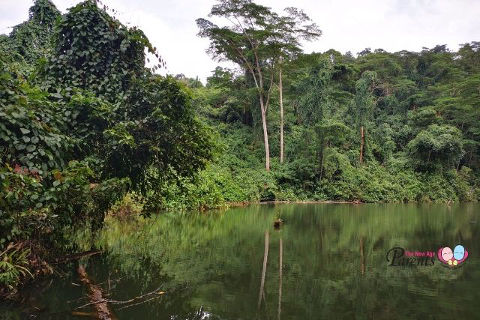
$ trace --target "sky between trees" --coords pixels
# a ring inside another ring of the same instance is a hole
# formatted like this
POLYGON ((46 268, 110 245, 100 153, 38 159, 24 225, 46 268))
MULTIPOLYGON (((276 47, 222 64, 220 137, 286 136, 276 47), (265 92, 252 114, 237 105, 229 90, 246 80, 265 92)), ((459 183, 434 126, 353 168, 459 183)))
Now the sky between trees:
MULTIPOLYGON (((362 1, 350 0, 260 0, 256 3, 271 7, 278 12, 289 5, 303 9, 319 26, 324 33, 318 41, 304 44, 305 53, 324 51, 332 48, 343 53, 350 51, 355 54, 368 47, 373 49, 380 48, 392 52, 403 50, 420 51, 424 46, 431 48, 438 44, 447 44, 451 50, 458 50, 458 44, 480 40, 480 2, 475 0, 366 0, 362 1)), ((203 82, 217 64, 204 52, 208 45, 208 40, 197 37, 198 29, 195 23, 195 19, 206 16, 215 0, 144 0, 137 2, 126 0, 105 0, 108 5, 118 11, 118 18, 123 22, 139 26, 161 53, 167 63, 167 72, 174 74, 182 73, 189 77, 198 76, 203 82)), ((32 0, 0 0, 0 33, 9 33, 13 26, 27 19, 28 9, 32 4, 32 0)), ((55 5, 63 12, 68 8, 76 4, 80 0, 54 0, 55 5)))

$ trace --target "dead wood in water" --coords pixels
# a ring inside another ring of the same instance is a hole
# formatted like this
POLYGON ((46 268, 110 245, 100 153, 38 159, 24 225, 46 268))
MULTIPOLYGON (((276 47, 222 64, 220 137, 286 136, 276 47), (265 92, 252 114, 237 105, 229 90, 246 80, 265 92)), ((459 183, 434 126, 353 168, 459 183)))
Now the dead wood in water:
POLYGON ((53 264, 61 264, 69 262, 74 260, 78 260, 85 257, 90 257, 90 256, 102 253, 102 251, 98 250, 92 250, 84 252, 69 255, 59 258, 57 258, 53 264))
POLYGON ((166 293, 159 288, 155 290, 127 300, 122 300, 106 299, 104 298, 100 300, 94 300, 90 299, 90 302, 77 307, 74 309, 76 310, 99 304, 122 305, 124 305, 117 310, 120 310, 148 302, 158 298, 166 293))
POLYGON ((115 319, 111 311, 109 310, 107 301, 103 297, 103 293, 101 288, 90 280, 83 265, 79 265, 78 269, 77 271, 80 277, 81 282, 84 284, 87 289, 88 293, 88 297, 95 311, 95 318, 102 320, 111 320, 115 319))
POLYGON ((96 317, 96 313, 90 312, 85 312, 73 311, 71 314, 74 316, 80 317, 79 316, 85 317, 94 318, 96 317))

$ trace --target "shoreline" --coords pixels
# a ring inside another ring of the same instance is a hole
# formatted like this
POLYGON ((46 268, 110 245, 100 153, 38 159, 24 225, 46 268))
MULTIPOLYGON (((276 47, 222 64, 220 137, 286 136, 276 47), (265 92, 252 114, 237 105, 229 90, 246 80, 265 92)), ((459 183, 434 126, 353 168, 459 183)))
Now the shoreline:
POLYGON ((303 201, 299 200, 291 200, 293 201, 285 200, 272 200, 270 201, 255 201, 233 202, 228 202, 224 205, 229 208, 240 207, 246 207, 250 205, 254 205, 277 204, 354 204, 356 205, 361 204, 365 204, 365 202, 359 201, 343 201, 337 200, 339 201, 331 200, 307 200, 303 201))
MULTIPOLYGON (((290 200, 272 200, 270 201, 251 201, 231 202, 227 202, 223 205, 217 208, 227 208, 246 207, 250 205, 282 204, 351 204, 355 205, 366 204, 443 204, 449 206, 453 204, 472 203, 478 203, 478 201, 438 201, 418 201, 396 202, 365 202, 358 200, 351 201, 339 200, 290 200)), ((211 210, 216 208, 206 208, 200 211, 206 211, 211 210)))

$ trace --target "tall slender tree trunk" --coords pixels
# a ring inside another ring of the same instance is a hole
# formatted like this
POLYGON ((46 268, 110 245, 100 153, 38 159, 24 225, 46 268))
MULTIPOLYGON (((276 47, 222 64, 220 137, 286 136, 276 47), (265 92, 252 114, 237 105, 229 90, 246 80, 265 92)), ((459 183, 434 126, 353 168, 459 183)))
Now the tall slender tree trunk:
POLYGON ((260 309, 262 296, 264 295, 264 288, 266 273, 267 264, 268 260, 269 244, 269 232, 265 230, 265 241, 264 256, 262 272, 260 289, 259 292, 258 305, 258 309, 260 309))
POLYGON ((252 75, 254 79, 259 95, 259 99, 261 110, 262 124, 264 137, 265 157, 265 165, 266 171, 270 171, 270 162, 269 143, 267 125, 267 112, 269 101, 269 97, 270 91, 272 87, 273 81, 273 74, 272 74, 270 86, 268 90, 268 94, 265 103, 264 100, 264 89, 263 74, 261 70, 260 64, 256 51, 255 53, 255 60, 256 68, 258 76, 258 81, 253 68, 251 67, 249 68, 252 75))
POLYGON ((319 181, 321 182, 321 181, 323 177, 323 173, 324 157, 324 151, 325 147, 323 145, 322 147, 321 154, 320 171, 320 177, 319 181))
POLYGON ((283 100, 283 94, 282 73, 282 69, 280 65, 279 74, 279 92, 280 112, 280 163, 284 163, 284 119, 283 100))
POLYGON ((265 167, 268 172, 270 169, 270 160, 269 145, 269 141, 268 137, 266 108, 265 108, 262 95, 260 95, 259 101, 260 99, 261 110, 262 124, 264 137, 265 157, 265 167))
POLYGON ((360 128, 361 141, 360 148, 360 156, 359 161, 361 165, 363 162, 364 143, 365 141, 364 128, 362 125, 360 128))

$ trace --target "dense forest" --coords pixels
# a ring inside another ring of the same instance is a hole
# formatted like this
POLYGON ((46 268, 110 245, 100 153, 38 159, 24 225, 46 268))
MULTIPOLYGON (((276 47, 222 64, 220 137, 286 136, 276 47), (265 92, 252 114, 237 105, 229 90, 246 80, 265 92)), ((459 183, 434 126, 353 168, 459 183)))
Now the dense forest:
POLYGON ((101 228, 105 215, 141 214, 147 216, 167 210, 202 210, 242 202, 271 201, 432 202, 477 201, 480 197, 480 42, 464 43, 456 53, 441 45, 416 52, 403 51, 392 53, 379 49, 366 49, 356 55, 331 50, 321 53, 303 53, 301 46, 302 41, 321 41, 321 30, 303 11, 290 7, 280 14, 249 0, 222 0, 212 8, 211 18, 230 18, 231 23, 220 27, 208 19, 198 18, 199 36, 210 40, 209 52, 215 59, 233 62, 237 69, 215 68, 205 84, 181 74, 162 76, 156 72, 164 66, 160 44, 158 50, 138 28, 124 26, 115 16, 115 11, 99 1, 88 0, 78 4, 63 15, 50 0, 36 0, 30 9, 28 20, 14 27, 11 34, 0 36, 0 282, 3 295, 13 292, 20 283, 53 271, 49 263, 60 254, 80 251, 71 235, 80 227, 95 231, 101 228))

